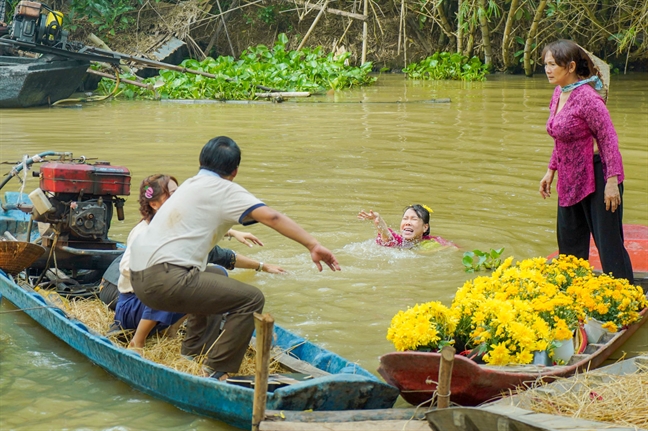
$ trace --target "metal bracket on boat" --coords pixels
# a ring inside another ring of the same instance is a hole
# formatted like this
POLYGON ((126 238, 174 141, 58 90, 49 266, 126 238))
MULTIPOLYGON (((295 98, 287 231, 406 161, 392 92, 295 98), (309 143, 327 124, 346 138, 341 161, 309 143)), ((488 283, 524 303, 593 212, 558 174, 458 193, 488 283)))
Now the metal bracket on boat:
MULTIPOLYGON (((24 167, 28 167, 35 163, 44 162, 44 157, 51 156, 59 156, 63 159, 66 157, 72 158, 73 153, 69 152, 64 152, 46 151, 35 155, 29 158, 23 162, 17 163, 6 176, 4 180, 0 184, 0 189, 2 189, 12 178, 16 176, 22 171, 24 167)), ((2 39, 0 39, 0 44, 2 44, 2 39)))
POLYGON ((99 255, 108 256, 116 256, 120 255, 124 253, 123 249, 112 250, 90 249, 80 249, 67 246, 60 246, 59 249, 68 253, 75 255, 85 256, 89 255, 90 256, 94 255, 95 256, 99 255))

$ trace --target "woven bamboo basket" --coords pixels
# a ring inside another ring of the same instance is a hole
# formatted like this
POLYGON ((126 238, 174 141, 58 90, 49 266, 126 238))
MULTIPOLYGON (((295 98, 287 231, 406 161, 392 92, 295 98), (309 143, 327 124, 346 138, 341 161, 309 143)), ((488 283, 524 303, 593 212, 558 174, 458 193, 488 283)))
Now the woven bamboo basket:
POLYGON ((27 268, 41 256, 46 251, 43 247, 39 245, 31 243, 19 241, 0 241, 0 268, 7 273, 13 275, 17 274, 26 268, 27 268))

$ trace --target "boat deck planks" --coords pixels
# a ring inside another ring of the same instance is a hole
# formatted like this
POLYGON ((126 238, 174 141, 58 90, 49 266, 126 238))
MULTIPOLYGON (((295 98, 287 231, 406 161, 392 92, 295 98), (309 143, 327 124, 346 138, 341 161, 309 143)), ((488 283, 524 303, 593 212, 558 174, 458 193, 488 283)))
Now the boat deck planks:
POLYGON ((411 408, 393 408, 389 409, 353 410, 336 412, 332 411, 304 412, 266 411, 265 420, 260 423, 259 431, 313 431, 317 430, 336 431, 362 431, 367 430, 396 431, 417 431, 424 430, 429 431, 429 426, 423 415, 426 410, 411 408))
POLYGON ((427 416, 432 431, 495 431, 499 430, 532 431, 596 431, 600 430, 613 431, 638 431, 636 427, 625 427, 605 422, 592 421, 576 418, 539 413, 509 405, 492 405, 479 407, 461 407, 435 410, 428 412, 427 416))
POLYGON ((334 422, 311 423, 297 422, 262 422, 259 427, 259 431, 429 431, 430 427, 427 421, 422 421, 384 420, 382 421, 366 421, 342 423, 334 422))

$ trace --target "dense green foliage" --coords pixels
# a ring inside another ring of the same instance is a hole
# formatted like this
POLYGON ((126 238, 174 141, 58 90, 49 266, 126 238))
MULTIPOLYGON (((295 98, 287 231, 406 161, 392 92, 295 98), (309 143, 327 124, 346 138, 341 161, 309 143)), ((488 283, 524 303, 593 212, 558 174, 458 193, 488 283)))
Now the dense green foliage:
MULTIPOLYGON (((165 70, 160 71, 160 76, 143 80, 156 88, 156 92, 131 85, 121 84, 121 96, 175 99, 207 99, 235 100, 255 99, 255 92, 260 92, 256 86, 260 85, 283 91, 307 91, 313 93, 334 89, 336 90, 371 84, 377 78, 369 76, 371 69, 371 63, 366 63, 360 67, 345 66, 348 53, 336 57, 332 54, 324 53, 321 47, 308 48, 298 51, 286 51, 287 37, 281 33, 273 48, 260 45, 250 48, 242 53, 238 61, 228 55, 214 59, 209 57, 202 61, 187 59, 181 64, 186 68, 214 74, 217 78, 210 78, 194 74, 165 70)), ((114 82, 104 79, 99 86, 102 91, 108 94, 114 87, 114 82)))
POLYGON ((471 81, 481 80, 485 80, 485 76, 488 72, 488 68, 476 57, 469 58, 458 53, 438 52, 433 55, 426 58, 417 63, 412 63, 402 70, 409 78, 416 79, 441 80, 445 79, 471 81))

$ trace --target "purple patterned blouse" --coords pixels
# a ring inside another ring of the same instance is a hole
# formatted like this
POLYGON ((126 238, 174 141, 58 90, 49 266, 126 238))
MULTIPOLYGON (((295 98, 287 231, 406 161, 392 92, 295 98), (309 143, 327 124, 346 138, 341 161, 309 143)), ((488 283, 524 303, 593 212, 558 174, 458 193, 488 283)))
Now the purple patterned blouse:
POLYGON ((594 138, 596 139, 602 163, 603 172, 605 180, 612 176, 618 176, 618 183, 624 182, 624 174, 621 156, 618 145, 618 138, 607 109, 603 100, 590 85, 582 85, 574 89, 560 112, 555 114, 562 88, 556 86, 550 105, 550 114, 547 124, 547 132, 554 140, 555 144, 549 164, 549 168, 558 172, 557 189, 559 206, 565 207, 574 205, 595 191, 595 182, 593 160, 594 138))

